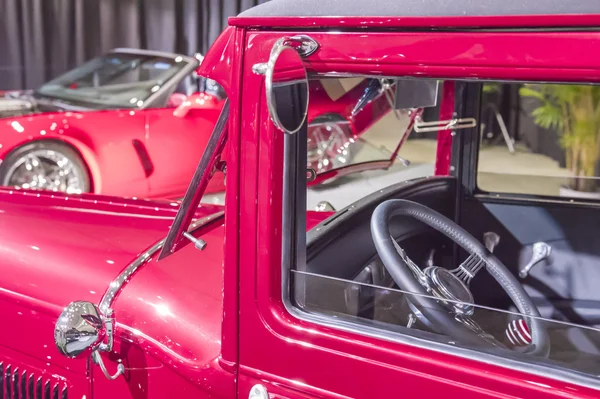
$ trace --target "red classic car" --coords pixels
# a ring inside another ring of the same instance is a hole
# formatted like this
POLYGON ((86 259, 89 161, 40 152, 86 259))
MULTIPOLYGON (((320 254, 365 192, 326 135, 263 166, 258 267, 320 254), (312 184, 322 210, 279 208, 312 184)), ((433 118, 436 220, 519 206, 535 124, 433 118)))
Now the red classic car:
MULTIPOLYGON (((0 185, 28 189, 41 189, 71 193, 89 192, 112 195, 142 197, 182 197, 195 169, 223 103, 225 93, 215 81, 198 78, 195 73, 201 58, 152 51, 129 49, 116 49, 76 68, 44 84, 36 90, 21 92, 5 92, 0 100, 0 142, 0 185)), ((317 170, 325 170, 348 162, 352 156, 346 144, 360 133, 354 128, 361 125, 358 109, 353 109, 356 99, 372 88, 366 84, 340 97, 338 87, 327 90, 316 82, 312 87, 316 105, 310 114, 312 160, 317 170)), ((224 191, 223 178, 212 180, 209 192, 224 191)))
MULTIPOLYGON (((569 145, 593 136, 600 97, 594 91, 600 83, 599 42, 600 6, 596 1, 538 3, 531 0, 434 1, 424 0, 354 2, 294 0, 273 0, 236 16, 207 54, 198 73, 221 84, 227 95, 182 203, 8 189, 0 190, 0 275, 0 392, 4 398, 351 398, 406 397, 493 398, 597 398, 600 392, 600 297, 597 290, 600 241, 594 231, 600 218, 599 199, 574 197, 560 188, 583 177, 597 185, 592 177, 579 175, 584 157, 573 157, 582 147, 565 147, 568 168, 544 155, 524 139, 514 140, 515 151, 483 144, 481 118, 484 82, 521 87, 537 104, 532 119, 547 130, 543 140, 569 145), (314 154, 307 120, 314 106, 311 88, 316 81, 324 87, 342 87, 340 95, 367 84, 353 107, 372 116, 351 161, 319 172, 308 158, 314 154), (227 170, 225 206, 198 205, 216 170, 227 170), (394 165, 398 155, 408 153, 413 162, 408 168, 394 165), (391 111, 381 116, 376 105, 384 97, 391 111), (433 137, 402 142, 410 130, 422 137, 433 137), (309 185, 338 176, 332 185, 309 185), (549 128, 569 139, 558 139, 549 128)), ((525 138, 534 127, 524 124, 520 132, 525 138)))

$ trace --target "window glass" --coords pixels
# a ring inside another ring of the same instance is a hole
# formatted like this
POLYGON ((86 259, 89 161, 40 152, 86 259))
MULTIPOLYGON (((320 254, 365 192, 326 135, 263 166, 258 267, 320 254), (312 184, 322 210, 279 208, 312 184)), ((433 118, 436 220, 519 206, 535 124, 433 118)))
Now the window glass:
MULTIPOLYGON (((600 357, 597 345, 600 340, 600 330, 590 326, 576 325, 546 318, 538 318, 539 325, 546 330, 552 343, 550 355, 546 357, 520 352, 526 347, 525 343, 530 341, 529 328, 522 326, 526 318, 513 306, 504 310, 474 305, 473 315, 459 320, 475 335, 482 336, 483 344, 456 339, 438 332, 425 318, 415 316, 413 304, 425 296, 401 290, 396 287, 380 262, 374 262, 355 279, 347 279, 326 275, 318 275, 297 270, 292 271, 294 279, 307 288, 302 297, 301 307, 307 311, 329 316, 334 320, 349 323, 357 330, 363 328, 380 330, 387 338, 392 339, 398 335, 427 340, 433 343, 476 350, 508 359, 541 365, 549 365, 559 369, 567 369, 582 375, 597 376, 600 357)), ((433 301, 437 298, 430 296, 433 301)))
MULTIPOLYGON (((305 170, 287 167, 285 193, 299 193, 294 201, 284 201, 284 274, 290 302, 311 320, 393 340, 416 342, 443 350, 471 350, 487 359, 509 359, 528 369, 533 365, 552 368, 552 372, 596 378, 600 355, 600 332, 596 315, 597 301, 578 301, 590 314, 574 321, 559 311, 562 302, 522 284, 517 265, 503 265, 504 277, 486 271, 499 268, 483 249, 495 245, 493 236, 474 238, 476 245, 464 244, 460 226, 453 222, 456 208, 456 182, 452 176, 428 178, 434 172, 438 132, 423 133, 424 122, 438 122, 442 128, 451 121, 439 121, 442 98, 455 98, 455 118, 476 123, 455 133, 482 137, 478 179, 482 189, 497 181, 495 176, 505 176, 506 189, 531 193, 540 176, 552 175, 546 169, 554 168, 555 179, 569 179, 559 161, 524 148, 518 140, 488 137, 489 121, 511 126, 506 117, 499 122, 494 107, 489 107, 497 89, 485 88, 481 109, 464 107, 461 100, 473 105, 481 87, 479 82, 441 82, 433 105, 419 107, 423 97, 410 91, 420 89, 414 80, 404 86, 401 79, 376 79, 363 77, 344 80, 321 79, 311 81, 307 131, 286 136, 286 140, 299 140, 286 149, 302 149, 287 155, 285 161, 307 166, 306 180, 300 177, 305 170), (386 232, 378 229, 380 219, 373 216, 378 206, 392 199, 401 199, 421 207, 402 214, 390 213, 386 232), (379 246, 387 237, 394 262, 379 246), (534 181, 522 183, 519 178, 535 174, 534 181), (422 133, 415 133, 414 120, 422 133)), ((496 86, 504 95, 541 101, 539 86, 496 86)), ((539 118, 530 125, 541 124, 544 117, 539 105, 529 112, 539 118)), ((539 183, 534 190, 544 191, 550 183, 539 183)), ((504 109, 503 102, 496 98, 499 113, 504 109)), ((588 105, 595 104, 595 95, 590 95, 588 105)), ((579 122, 577 129, 592 124, 579 122)), ((544 128, 557 127, 555 121, 544 128)))
POLYGON ((35 92, 35 96, 72 102, 91 107, 138 108, 181 70, 190 64, 181 57, 171 58, 152 55, 120 53, 112 53, 94 59, 44 84, 35 92))
MULTIPOLYGON (((314 181, 310 181, 307 196, 307 210, 316 209, 319 203, 326 201, 336 209, 346 207, 366 194, 401 181, 433 175, 436 146, 435 134, 415 134, 411 128, 418 111, 408 108, 392 110, 395 92, 391 87, 383 91, 378 79, 355 78, 313 80, 310 85, 310 100, 308 118, 307 149, 307 168, 317 176, 314 181)), ((433 108, 427 111, 427 116, 434 115, 437 109, 433 108)))
POLYGON ((543 196, 566 197, 600 198, 598 161, 600 154, 600 86, 564 84, 487 84, 483 86, 480 128, 481 139, 477 181, 480 189, 488 192, 530 194, 543 196))

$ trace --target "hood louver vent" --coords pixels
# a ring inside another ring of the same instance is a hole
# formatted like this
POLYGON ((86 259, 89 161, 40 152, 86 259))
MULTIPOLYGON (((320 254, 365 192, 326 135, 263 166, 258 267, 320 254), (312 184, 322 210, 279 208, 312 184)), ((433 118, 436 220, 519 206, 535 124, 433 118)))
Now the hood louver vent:
POLYGON ((67 387, 65 383, 52 381, 42 378, 41 376, 37 378, 33 373, 29 373, 25 370, 13 366, 5 362, 0 362, 0 399, 67 399, 67 387))

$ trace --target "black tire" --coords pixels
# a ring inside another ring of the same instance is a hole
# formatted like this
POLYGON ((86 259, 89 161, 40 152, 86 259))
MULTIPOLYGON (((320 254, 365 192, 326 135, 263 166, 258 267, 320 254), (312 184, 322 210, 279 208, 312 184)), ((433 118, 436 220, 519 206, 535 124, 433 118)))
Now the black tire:
MULTIPOLYGON (((91 188, 91 181, 87 166, 77 151, 68 145, 59 142, 47 141, 38 141, 18 147, 9 154, 0 165, 0 185, 5 186, 15 186, 11 181, 18 170, 20 162, 28 155, 39 154, 38 156, 50 165, 53 160, 40 154, 53 154, 57 156, 66 158, 70 163, 69 167, 72 167, 73 178, 77 178, 77 185, 82 193, 90 192, 91 188)), ((55 191, 66 191, 64 190, 52 190, 55 191)))

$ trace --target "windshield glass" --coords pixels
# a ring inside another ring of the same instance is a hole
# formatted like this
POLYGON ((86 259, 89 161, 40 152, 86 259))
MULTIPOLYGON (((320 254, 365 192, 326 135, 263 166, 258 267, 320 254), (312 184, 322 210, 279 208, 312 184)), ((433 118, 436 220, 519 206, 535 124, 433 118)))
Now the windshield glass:
MULTIPOLYGON (((416 117, 422 114, 423 110, 416 108, 394 108, 395 85, 388 86, 380 79, 360 78, 322 78, 311 81, 308 130, 307 135, 307 163, 308 171, 307 210, 315 210, 322 201, 327 201, 336 209, 342 209, 365 195, 365 191, 354 189, 357 183, 366 184, 371 192, 399 181, 433 174, 435 154, 435 134, 414 134, 413 127, 416 117)), ((429 115, 435 108, 426 111, 429 115)))
POLYGON ((144 105, 145 101, 156 92, 179 72, 189 64, 183 57, 171 58, 153 55, 118 53, 112 53, 94 59, 42 85, 35 93, 37 97, 48 97, 93 107, 128 108, 138 108, 144 105))

